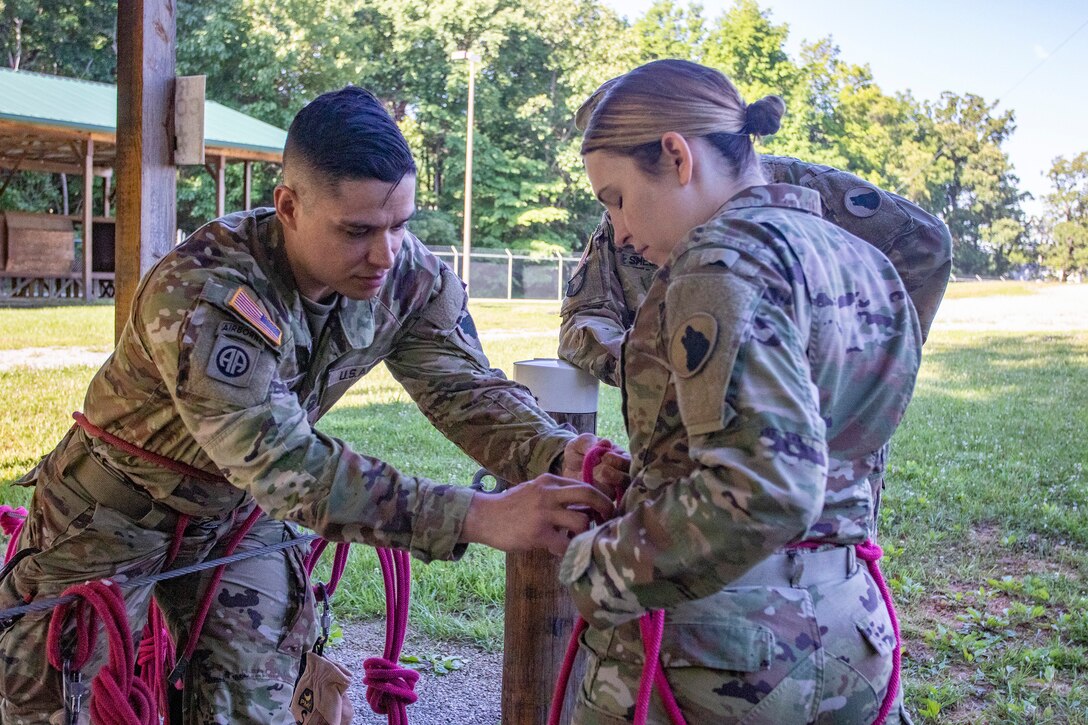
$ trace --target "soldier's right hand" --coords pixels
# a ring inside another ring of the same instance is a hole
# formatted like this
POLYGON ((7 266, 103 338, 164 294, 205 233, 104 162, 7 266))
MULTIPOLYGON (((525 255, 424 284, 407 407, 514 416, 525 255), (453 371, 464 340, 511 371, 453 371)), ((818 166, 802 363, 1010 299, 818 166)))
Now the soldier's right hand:
POLYGON ((613 515, 614 505, 605 494, 592 485, 550 474, 545 474, 496 494, 476 493, 472 498, 460 539, 466 543, 480 543, 508 552, 527 551, 544 547, 559 557, 564 553, 571 537, 589 529, 595 514, 605 520, 613 515))

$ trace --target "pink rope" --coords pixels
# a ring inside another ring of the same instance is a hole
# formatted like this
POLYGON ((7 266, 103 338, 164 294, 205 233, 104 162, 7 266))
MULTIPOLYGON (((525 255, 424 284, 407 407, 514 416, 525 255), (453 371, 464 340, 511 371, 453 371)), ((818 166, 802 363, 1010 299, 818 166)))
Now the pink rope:
MULTIPOLYGON (((652 691, 656 686, 666 713, 673 725, 687 725, 660 663, 660 652, 663 635, 665 614, 663 610, 651 610, 640 618, 639 624, 645 650, 644 665, 640 678, 633 721, 635 725, 646 725, 652 691)), ((579 639, 589 625, 580 616, 576 621, 556 683, 546 725, 558 725, 565 700, 567 688, 577 652, 579 639)), ((583 482, 592 483, 594 469, 612 447, 611 442, 601 439, 587 453, 583 461, 582 472, 583 482)))
POLYGON ((0 527, 5 535, 10 537, 5 551, 4 560, 5 564, 9 562, 18 549, 18 541, 27 516, 27 510, 23 507, 13 508, 7 505, 0 505, 0 527))
MULTIPOLYGON (((413 688, 419 678, 419 673, 412 669, 400 667, 398 663, 406 632, 410 597, 410 558, 407 552, 376 548, 381 567, 386 595, 386 634, 383 657, 368 658, 364 663, 364 683, 367 687, 366 698, 374 713, 387 715, 389 725, 408 725, 406 707, 419 699, 413 688)), ((350 546, 347 542, 337 543, 329 583, 314 585, 315 595, 332 596, 346 568, 350 546)), ((328 540, 320 539, 313 543, 305 560, 306 571, 311 573, 328 545, 328 540)))
POLYGON ((195 467, 146 450, 120 438, 91 423, 82 412, 77 411, 72 414, 77 426, 84 430, 90 437, 102 440, 117 449, 177 474, 206 482, 218 483, 225 482, 226 478, 220 474, 211 473, 195 467))
POLYGON ((893 665, 888 687, 881 708, 873 725, 879 725, 885 722, 891 711, 899 691, 901 674, 901 641, 899 624, 890 591, 880 569, 878 562, 883 555, 882 549, 871 540, 867 540, 861 544, 854 546, 858 558, 866 562, 870 573, 876 584, 886 605, 895 638, 895 646, 893 650, 893 665))
POLYGON ((78 596, 78 601, 57 606, 50 621, 47 636, 47 653, 50 665, 63 672, 65 659, 62 653, 61 641, 64 625, 73 606, 76 625, 76 648, 69 664, 72 670, 79 671, 86 665, 95 646, 98 624, 102 624, 108 639, 108 660, 91 682, 90 719, 96 725, 153 725, 159 721, 152 716, 153 698, 145 684, 134 676, 135 659, 124 601, 116 586, 105 579, 71 586, 62 594, 78 596))
MULTIPOLYGON (((152 702, 153 709, 152 714, 156 721, 161 717, 164 725, 170 724, 167 679, 168 672, 176 657, 176 646, 167 626, 165 618, 156 601, 152 599, 149 609, 147 622, 140 642, 137 648, 137 663, 140 668, 139 678, 154 695, 152 702)), ((184 534, 191 517, 182 513, 178 518, 163 568, 169 567, 174 561, 180 549, 184 534)))
POLYGON ((377 551, 387 594, 386 601, 387 628, 383 657, 368 658, 364 663, 364 683, 367 687, 366 698, 373 711, 378 714, 387 714, 389 725, 408 725, 406 707, 419 699, 414 689, 420 674, 412 669, 400 667, 398 663, 406 631, 410 593, 410 559, 406 552, 380 548, 377 551))
MULTIPOLYGON (((179 667, 183 668, 190 660, 195 650, 203 627, 210 610, 212 602, 221 582, 226 566, 222 564, 216 567, 203 595, 200 607, 190 629, 183 654, 179 660, 179 667)), ((244 522, 232 535, 224 551, 223 556, 230 556, 252 528, 262 513, 261 509, 255 507, 244 522)), ((184 683, 184 676, 179 674, 173 683, 177 690, 183 689, 184 683)))

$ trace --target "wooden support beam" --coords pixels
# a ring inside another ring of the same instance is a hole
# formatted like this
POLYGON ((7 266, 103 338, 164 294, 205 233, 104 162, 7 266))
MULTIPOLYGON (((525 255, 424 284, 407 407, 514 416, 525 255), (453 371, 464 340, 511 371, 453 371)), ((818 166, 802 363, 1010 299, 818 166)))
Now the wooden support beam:
MULTIPOLYGON (((43 160, 0 155, 0 169, 15 171, 34 171, 48 173, 65 173, 80 176, 84 174, 84 164, 59 163, 43 160)), ((94 176, 107 177, 112 175, 112 169, 96 165, 93 170, 94 176)))
POLYGON ((110 207, 111 181, 111 177, 108 176, 103 178, 103 217, 110 217, 110 207))
POLYGON ((84 297, 86 301, 92 300, 94 295, 92 275, 93 269, 93 219, 94 205, 93 201, 94 181, 93 169, 94 143, 93 139, 88 138, 84 147, 83 219, 82 224, 83 252, 83 275, 84 297))
POLYGON ((118 0, 118 59, 117 168, 116 281, 115 338, 119 336, 127 320, 140 277, 173 247, 176 231, 176 171, 173 165, 173 98, 176 69, 176 24, 174 0, 118 0))
POLYGON ((252 162, 247 160, 243 162, 243 195, 244 209, 248 211, 252 208, 252 162))

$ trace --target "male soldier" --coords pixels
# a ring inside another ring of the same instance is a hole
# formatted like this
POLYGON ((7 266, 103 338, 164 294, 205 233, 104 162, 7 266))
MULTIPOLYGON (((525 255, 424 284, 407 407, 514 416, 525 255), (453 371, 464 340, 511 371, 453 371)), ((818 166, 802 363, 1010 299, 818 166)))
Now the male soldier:
MULTIPOLYGON (((785 157, 762 156, 762 169, 769 183, 786 183, 813 189, 820 194, 823 217, 879 249, 888 257, 901 277, 918 313, 924 339, 927 335, 948 282, 951 265, 951 237, 945 224, 906 199, 879 189, 850 173, 785 157)), ((587 245, 582 261, 568 284, 562 308, 559 356, 610 385, 619 385, 618 363, 623 335, 632 324, 657 268, 628 247, 615 244, 611 224, 606 213, 587 245)))
MULTIPOLYGON (((550 420, 527 391, 490 368, 478 341, 461 282, 405 228, 414 208, 415 166, 404 138, 376 98, 366 90, 351 87, 319 97, 298 114, 290 129, 284 154, 284 183, 275 189, 275 208, 234 214, 211 222, 161 260, 142 282, 116 350, 91 383, 83 407, 89 421, 127 444, 200 470, 198 475, 181 475, 118 447, 90 426, 75 427, 20 484, 35 487, 30 516, 19 543, 26 554, 0 584, 0 609, 56 595, 73 583, 100 578, 132 578, 162 570, 180 513, 192 516, 173 567, 220 557, 232 532, 257 506, 265 511, 238 548, 242 551, 297 537, 290 520, 330 538, 409 550, 423 561, 459 558, 470 541, 510 550, 544 546, 561 553, 571 534, 587 529, 586 505, 606 515, 612 504, 599 490, 548 474, 550 470, 576 478, 592 436, 574 437, 550 420), (508 481, 533 480, 496 497, 407 475, 315 430, 313 426, 354 383, 382 360, 436 427, 485 467, 508 481)), ((287 702, 300 656, 313 639, 313 606, 298 546, 284 552, 229 565, 185 676, 183 711, 187 723, 267 723, 291 721, 287 702)), ((8 724, 58 722, 64 715, 61 674, 47 665, 44 650, 49 616, 27 615, 0 635, 0 720, 8 724)), ((175 635, 186 632, 211 571, 125 592, 131 625, 140 631, 153 593, 175 635)), ((616 461, 599 471, 606 478, 620 475, 616 461)), ((88 680, 103 658, 82 675, 88 680)))

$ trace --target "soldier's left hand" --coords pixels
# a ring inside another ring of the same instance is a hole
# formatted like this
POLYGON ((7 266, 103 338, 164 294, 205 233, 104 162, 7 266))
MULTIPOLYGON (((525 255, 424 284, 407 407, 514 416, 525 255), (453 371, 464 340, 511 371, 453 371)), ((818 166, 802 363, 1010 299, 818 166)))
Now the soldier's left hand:
MULTIPOLYGON (((619 447, 612 447, 593 469, 593 484, 613 499, 618 499, 630 483, 630 454, 619 447)), ((589 433, 584 433, 573 439, 565 448, 561 476, 582 481, 582 468, 586 454, 601 438, 589 433)))

